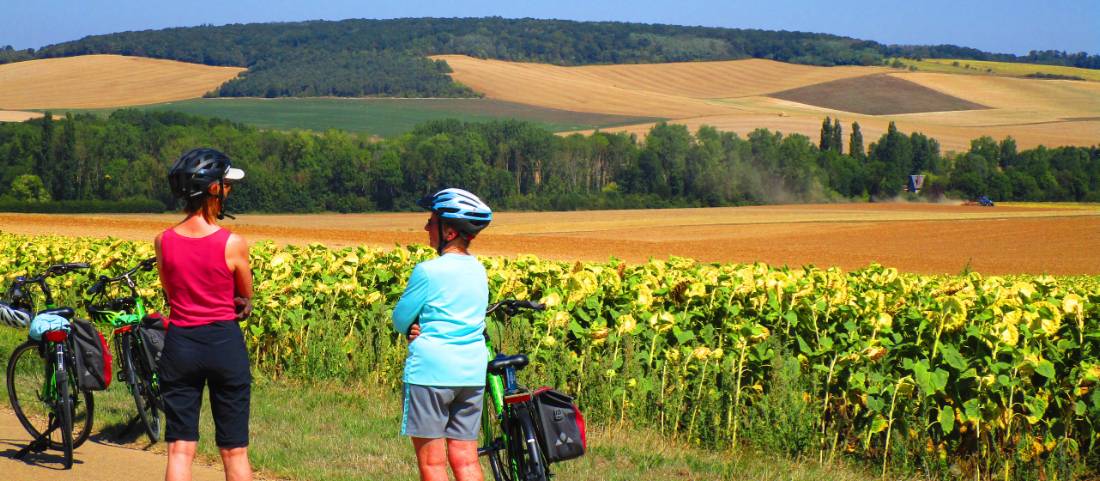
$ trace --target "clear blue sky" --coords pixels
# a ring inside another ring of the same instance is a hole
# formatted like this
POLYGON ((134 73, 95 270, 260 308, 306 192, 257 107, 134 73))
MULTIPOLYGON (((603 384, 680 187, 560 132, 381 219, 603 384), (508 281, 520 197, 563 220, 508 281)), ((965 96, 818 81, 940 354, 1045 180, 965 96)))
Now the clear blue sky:
POLYGON ((0 8, 0 46, 9 44, 17 48, 34 48, 97 34, 193 25, 325 19, 420 17, 454 17, 489 16, 605 20, 831 33, 892 44, 931 44, 950 43, 990 51, 1022 54, 1031 49, 1100 52, 1100 0, 755 0, 751 1, 655 0, 556 0, 552 1, 512 0, 387 1, 347 0, 6 0, 0 8))

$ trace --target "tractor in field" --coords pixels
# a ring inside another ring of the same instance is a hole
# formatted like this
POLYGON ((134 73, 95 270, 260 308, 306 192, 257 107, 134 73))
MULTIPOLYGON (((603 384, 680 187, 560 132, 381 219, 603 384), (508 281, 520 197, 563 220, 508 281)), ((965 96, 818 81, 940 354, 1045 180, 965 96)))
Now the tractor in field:
POLYGON ((964 204, 970 206, 990 207, 994 207, 994 201, 989 197, 983 195, 976 200, 968 201, 964 204))

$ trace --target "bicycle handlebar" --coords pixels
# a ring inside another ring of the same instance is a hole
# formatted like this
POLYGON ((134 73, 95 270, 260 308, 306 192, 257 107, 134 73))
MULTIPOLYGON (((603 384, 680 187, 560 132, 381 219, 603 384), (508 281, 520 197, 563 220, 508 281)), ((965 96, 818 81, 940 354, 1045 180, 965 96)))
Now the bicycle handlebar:
POLYGON ((31 303, 27 300, 27 296, 23 289, 26 284, 34 284, 40 286, 46 298, 47 306, 53 302, 52 295, 45 280, 51 277, 63 275, 76 270, 87 269, 91 267, 86 263, 63 263, 50 266, 41 274, 33 277, 26 277, 22 276, 16 277, 7 291, 10 298, 11 303, 20 307, 28 307, 31 303))
POLYGON ((63 275, 76 270, 86 269, 90 268, 90 265, 86 263, 63 263, 48 267, 41 275, 30 278, 17 278, 16 282, 29 283, 38 282, 47 278, 57 276, 63 275))
POLYGON ((104 276, 100 276, 96 283, 87 289, 86 289, 85 293, 89 295, 94 295, 98 294, 103 291, 106 285, 107 278, 104 276))
POLYGON ((504 300, 491 305, 486 309, 486 316, 493 314, 497 310, 501 309, 510 316, 517 313, 521 310, 527 309, 539 311, 545 310, 545 305, 537 302, 516 300, 504 300))
POLYGON ((13 282, 12 287, 24 285, 30 283, 38 283, 43 281, 48 278, 65 274, 77 270, 91 268, 87 263, 65 263, 54 265, 49 267, 40 275, 28 278, 21 276, 16 278, 13 282))
POLYGON ((88 306, 89 311, 102 312, 125 311, 134 307, 136 303, 133 298, 127 297, 122 298, 109 299, 101 303, 88 306))
POLYGON ((156 266, 156 258, 152 257, 143 260, 135 266, 117 277, 111 278, 101 275, 96 282, 84 292, 89 295, 95 295, 101 293, 108 284, 119 282, 125 280, 129 281, 129 278, 139 270, 146 271, 150 271, 156 266))

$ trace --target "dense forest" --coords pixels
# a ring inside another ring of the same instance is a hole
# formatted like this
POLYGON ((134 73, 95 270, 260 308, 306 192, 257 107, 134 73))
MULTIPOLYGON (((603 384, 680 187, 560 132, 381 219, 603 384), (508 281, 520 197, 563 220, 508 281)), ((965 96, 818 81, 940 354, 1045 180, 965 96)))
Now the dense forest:
POLYGON ((1027 56, 989 53, 970 48, 951 46, 892 46, 829 34, 610 22, 583 22, 556 20, 485 18, 446 19, 422 18, 414 19, 321 21, 189 27, 98 35, 42 48, 36 51, 0 49, 0 63, 29 59, 107 53, 170 59, 214 65, 248 66, 248 73, 228 83, 210 95, 271 97, 284 96, 349 96, 462 97, 476 94, 450 80, 447 65, 424 58, 433 54, 465 54, 482 58, 543 62, 565 65, 662 62, 762 58, 812 65, 877 65, 890 56, 921 58, 932 57, 1043 63, 1100 69, 1100 56, 1059 52, 1034 52, 1027 56))
POLYGON ((1012 139, 977 138, 967 153, 944 157, 936 141, 919 133, 903 134, 894 128, 865 147, 858 125, 843 126, 839 119, 824 119, 820 140, 759 129, 745 137, 704 127, 694 133, 679 125, 657 124, 643 142, 631 135, 603 133, 560 137, 535 125, 517 121, 466 123, 455 120, 429 122, 402 136, 382 141, 335 130, 323 133, 262 131, 245 125, 175 113, 120 110, 105 118, 83 115, 0 124, 0 210, 68 211, 81 210, 158 211, 175 206, 164 179, 168 167, 182 152, 199 145, 225 150, 249 174, 234 195, 232 207, 237 210, 279 212, 413 210, 414 200, 443 186, 460 186, 479 193, 495 206, 514 209, 567 209, 737 205, 762 203, 889 199, 903 194, 909 174, 926 174, 923 197, 991 195, 996 200, 1100 201, 1100 148, 1063 147, 1018 151, 1012 139))

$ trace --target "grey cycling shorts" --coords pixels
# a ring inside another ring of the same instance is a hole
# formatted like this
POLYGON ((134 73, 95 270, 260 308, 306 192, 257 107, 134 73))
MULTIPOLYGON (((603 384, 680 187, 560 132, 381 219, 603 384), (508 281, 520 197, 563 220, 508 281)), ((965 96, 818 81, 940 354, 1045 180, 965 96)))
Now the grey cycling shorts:
POLYGON ((402 435, 424 438, 443 438, 459 440, 478 440, 483 404, 484 386, 474 387, 434 387, 406 383, 404 391, 404 411, 402 425, 402 435))

